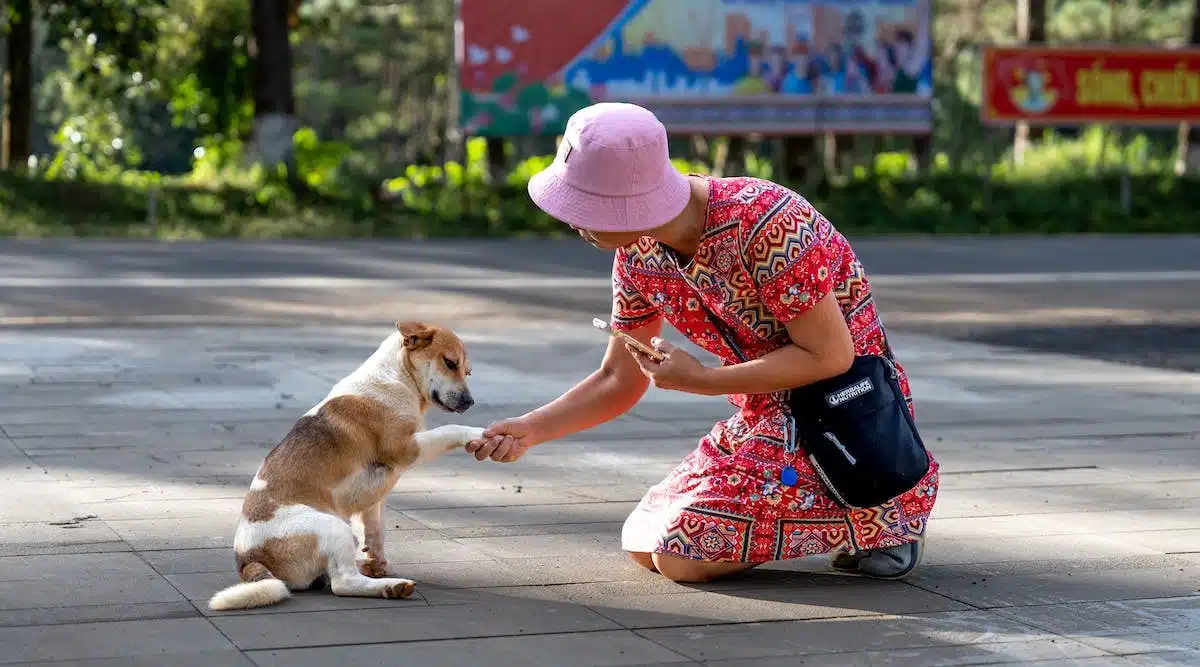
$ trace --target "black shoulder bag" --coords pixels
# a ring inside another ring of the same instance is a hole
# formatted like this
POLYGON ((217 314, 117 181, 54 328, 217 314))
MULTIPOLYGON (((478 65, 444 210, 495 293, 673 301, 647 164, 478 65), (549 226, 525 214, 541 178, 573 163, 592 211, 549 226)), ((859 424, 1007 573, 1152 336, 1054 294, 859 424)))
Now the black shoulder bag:
MULTIPOLYGON (((930 459, 907 406, 888 348, 886 355, 866 355, 856 357, 850 369, 841 375, 791 390, 788 399, 793 428, 792 441, 786 444, 791 452, 801 443, 814 469, 821 478, 835 501, 847 508, 869 508, 879 506, 914 488, 930 469, 930 459)), ((747 361, 728 326, 705 306, 706 314, 740 362, 747 361)), ((782 483, 792 485, 797 481, 794 469, 785 469, 782 483)))

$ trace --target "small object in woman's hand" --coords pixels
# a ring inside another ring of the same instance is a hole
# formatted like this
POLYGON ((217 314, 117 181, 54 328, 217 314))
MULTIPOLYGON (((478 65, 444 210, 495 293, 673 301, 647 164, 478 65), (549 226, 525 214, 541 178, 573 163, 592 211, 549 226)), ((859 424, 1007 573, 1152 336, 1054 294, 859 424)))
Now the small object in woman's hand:
POLYGON ((616 330, 606 321, 599 318, 593 318, 593 325, 597 328, 613 337, 619 338, 645 356, 657 362, 662 362, 666 357, 661 353, 635 339, 624 332, 616 330))

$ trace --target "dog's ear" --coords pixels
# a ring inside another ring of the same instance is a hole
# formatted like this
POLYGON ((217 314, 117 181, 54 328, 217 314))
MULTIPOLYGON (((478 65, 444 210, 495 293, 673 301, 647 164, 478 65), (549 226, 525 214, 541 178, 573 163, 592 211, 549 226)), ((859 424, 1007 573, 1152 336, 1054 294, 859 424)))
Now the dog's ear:
POLYGON ((436 328, 424 323, 407 321, 396 322, 396 327, 403 337, 403 346, 410 350, 420 349, 431 343, 433 338, 436 333, 436 328))

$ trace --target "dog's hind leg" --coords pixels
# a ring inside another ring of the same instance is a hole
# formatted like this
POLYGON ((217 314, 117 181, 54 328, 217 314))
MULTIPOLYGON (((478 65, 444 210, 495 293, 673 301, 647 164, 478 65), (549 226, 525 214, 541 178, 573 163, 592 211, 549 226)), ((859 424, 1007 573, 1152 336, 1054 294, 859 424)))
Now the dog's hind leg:
POLYGON ((484 429, 460 425, 444 425, 431 429, 414 433, 413 438, 419 449, 418 457, 416 464, 424 463, 437 458, 443 454, 466 445, 470 442, 484 437, 484 429))
POLYGON ((356 549, 354 533, 351 525, 332 515, 325 515, 329 520, 322 522, 321 541, 322 550, 327 559, 327 568, 331 590, 335 595, 344 596, 392 598, 407 598, 415 591, 415 581, 399 578, 373 578, 366 576, 359 571, 356 561, 356 549))

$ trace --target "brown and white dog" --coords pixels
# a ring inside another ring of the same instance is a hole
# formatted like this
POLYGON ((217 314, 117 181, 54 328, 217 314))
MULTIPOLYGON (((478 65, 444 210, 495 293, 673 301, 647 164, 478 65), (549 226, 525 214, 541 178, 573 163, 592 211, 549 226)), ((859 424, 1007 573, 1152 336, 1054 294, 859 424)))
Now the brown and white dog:
POLYGON ((402 598, 413 594, 414 581, 391 577, 384 552, 382 519, 387 495, 405 471, 482 437, 483 429, 453 424, 425 430, 423 415, 432 403, 450 412, 463 413, 475 403, 467 385, 470 365, 463 342, 452 331, 417 322, 403 322, 359 368, 336 384, 325 398, 300 419, 268 455, 256 474, 244 502, 234 541, 237 570, 242 582, 213 594, 208 606, 215 611, 272 605, 290 596, 290 591, 310 588, 318 579, 327 578, 333 594, 343 596, 402 598), (359 563, 357 542, 350 520, 357 514, 362 518, 366 558, 359 563))

